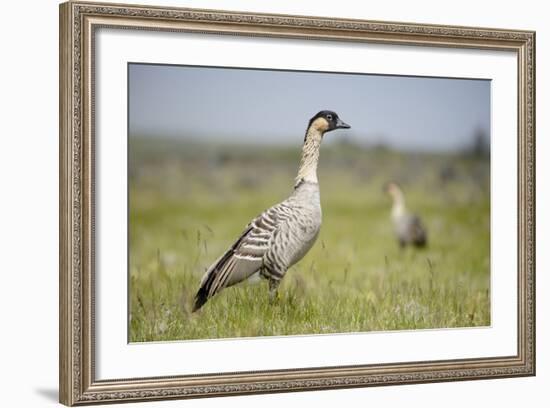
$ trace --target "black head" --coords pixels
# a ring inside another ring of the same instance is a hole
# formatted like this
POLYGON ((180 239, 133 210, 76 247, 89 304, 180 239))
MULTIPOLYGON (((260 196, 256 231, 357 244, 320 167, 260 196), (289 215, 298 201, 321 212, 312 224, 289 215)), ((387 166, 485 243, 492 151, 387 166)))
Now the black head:
POLYGON ((326 110, 318 112, 315 116, 311 118, 308 125, 308 129, 313 125, 317 127, 323 133, 337 129, 347 129, 351 128, 351 126, 342 121, 336 113, 332 111, 326 110))

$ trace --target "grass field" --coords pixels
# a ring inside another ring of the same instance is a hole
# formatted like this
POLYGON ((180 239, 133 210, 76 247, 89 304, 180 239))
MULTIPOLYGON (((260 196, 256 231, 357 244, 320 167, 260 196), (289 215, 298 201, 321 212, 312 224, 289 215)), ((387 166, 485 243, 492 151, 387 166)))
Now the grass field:
POLYGON ((317 243, 301 262, 289 270, 280 288, 280 300, 275 304, 269 304, 266 282, 229 288, 210 300, 198 313, 191 314, 192 302, 204 270, 234 241, 253 216, 289 196, 299 159, 299 147, 244 149, 215 147, 189 143, 132 139, 130 146, 130 254, 130 342, 170 340, 435 328, 482 326, 490 325, 490 220, 489 163, 486 158, 463 155, 440 155, 400 154, 382 149, 363 149, 344 144, 322 146, 319 173, 324 223, 317 243), (398 249, 389 219, 390 201, 382 192, 382 186, 388 179, 402 183, 409 209, 421 215, 428 230, 428 246, 425 250, 398 249))

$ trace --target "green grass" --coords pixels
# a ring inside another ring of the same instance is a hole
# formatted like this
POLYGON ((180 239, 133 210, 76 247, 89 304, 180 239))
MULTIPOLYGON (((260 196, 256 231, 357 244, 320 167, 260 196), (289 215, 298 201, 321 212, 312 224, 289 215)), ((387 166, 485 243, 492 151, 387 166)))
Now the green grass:
POLYGON ((290 192, 298 160, 299 149, 230 150, 202 149, 190 145, 159 149, 134 141, 130 164, 130 342, 346 332, 483 326, 490 325, 490 209, 488 161, 468 157, 436 155, 402 155, 390 152, 362 150, 345 146, 323 146, 319 173, 323 214, 323 224, 317 243, 301 262, 289 270, 282 283, 279 302, 270 305, 266 281, 253 285, 245 284, 226 289, 212 299, 197 313, 191 313, 193 299, 204 271, 238 236, 250 219, 267 207, 286 198, 290 192), (409 208, 421 215, 428 229, 429 245, 425 250, 398 249, 389 219, 390 201, 382 192, 382 184, 390 178, 403 182, 409 208), (455 172, 451 180, 442 180, 439 173, 449 162, 455 172))

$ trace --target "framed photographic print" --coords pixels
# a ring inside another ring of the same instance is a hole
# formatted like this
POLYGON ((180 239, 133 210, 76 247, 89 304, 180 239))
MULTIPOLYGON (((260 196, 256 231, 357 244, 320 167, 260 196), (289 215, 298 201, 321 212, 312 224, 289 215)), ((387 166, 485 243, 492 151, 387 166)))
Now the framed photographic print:
POLYGON ((66 405, 182 398, 535 375, 535 32, 524 31, 141 6, 70 2, 60 5, 60 401, 66 405))

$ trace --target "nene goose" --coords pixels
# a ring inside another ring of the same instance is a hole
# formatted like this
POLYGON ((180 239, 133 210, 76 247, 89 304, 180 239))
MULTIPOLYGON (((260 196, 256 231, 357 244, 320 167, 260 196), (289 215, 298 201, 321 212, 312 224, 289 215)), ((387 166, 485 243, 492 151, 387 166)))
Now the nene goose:
POLYGON ((278 285, 288 269, 302 258, 314 244, 320 229, 322 219, 317 171, 320 144, 325 133, 337 129, 351 128, 339 118, 337 114, 331 111, 320 111, 309 121, 304 140, 300 165, 292 194, 287 199, 264 211, 250 222, 233 245, 208 268, 203 277, 198 291, 195 297, 193 312, 201 308, 207 300, 225 288, 249 279, 254 280, 259 277, 268 280, 271 301, 276 298, 278 285))
POLYGON ((412 245, 416 247, 424 247, 427 243, 427 233, 420 219, 417 215, 411 214, 406 210, 404 195, 400 187, 395 182, 390 182, 385 187, 385 191, 389 194, 393 201, 393 204, 391 214, 391 219, 394 225, 394 228, 397 239, 401 248, 403 248, 408 245, 412 245))

